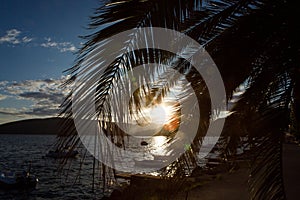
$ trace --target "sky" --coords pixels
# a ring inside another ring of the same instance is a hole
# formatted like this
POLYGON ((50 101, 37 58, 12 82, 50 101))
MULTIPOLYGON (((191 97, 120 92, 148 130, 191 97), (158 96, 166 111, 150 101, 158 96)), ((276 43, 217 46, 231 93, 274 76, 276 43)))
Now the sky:
POLYGON ((75 53, 84 41, 79 37, 90 33, 86 28, 89 22, 89 16, 92 16, 95 9, 101 6, 101 0, 1 0, 0 3, 0 124, 13 121, 31 118, 38 118, 56 116, 58 112, 58 108, 64 97, 68 93, 68 89, 61 89, 60 85, 63 83, 67 76, 63 71, 71 67, 74 62, 76 57, 75 53))

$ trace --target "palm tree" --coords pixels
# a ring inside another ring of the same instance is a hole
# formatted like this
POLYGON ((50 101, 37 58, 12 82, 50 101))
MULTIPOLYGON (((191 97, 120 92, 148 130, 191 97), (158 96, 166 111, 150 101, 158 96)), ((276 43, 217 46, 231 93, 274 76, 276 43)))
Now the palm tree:
MULTIPOLYGON (((188 72, 186 78, 195 85, 195 91, 201 99, 199 106, 201 111, 201 118, 197 134, 190 148, 179 158, 160 172, 166 175, 172 171, 175 177, 184 176, 183 168, 195 166, 195 155, 198 151, 212 115, 209 93, 203 80, 200 76, 195 76, 186 60, 181 59, 168 52, 155 49, 145 49, 124 54, 121 49, 130 47, 128 40, 120 44, 118 52, 114 52, 113 62, 104 68, 104 72, 99 78, 95 66, 95 60, 106 60, 101 57, 101 52, 94 50, 100 47, 104 50, 116 42, 107 38, 129 29, 147 27, 158 27, 172 29, 188 35, 202 45, 211 56, 218 67, 225 85, 227 101, 231 101, 236 90, 241 85, 245 87, 245 91, 234 104, 231 115, 227 117, 222 135, 231 139, 222 141, 227 144, 226 153, 234 154, 234 150, 241 137, 247 137, 248 141, 252 146, 253 161, 251 167, 250 190, 252 199, 285 199, 285 195, 282 177, 282 144, 285 132, 291 124, 299 138, 300 116, 300 80, 299 55, 300 49, 296 21, 298 12, 292 1, 268 0, 147 0, 137 0, 117 1, 113 0, 98 8, 91 19, 89 28, 95 32, 90 35, 83 37, 86 42, 78 53, 78 57, 74 66, 68 70, 71 76, 66 84, 74 84, 79 76, 84 76, 84 80, 92 82, 86 91, 96 91, 96 113, 103 118, 111 119, 108 115, 112 112, 110 108, 109 94, 115 81, 122 81, 121 74, 141 64, 155 78, 155 73, 147 68, 145 64, 150 63, 169 64, 176 63, 174 68, 182 72, 188 72), (86 61, 92 53, 97 59, 86 61)), ((145 87, 139 88, 131 101, 131 115, 134 110, 141 111, 143 98, 150 98, 149 102, 159 101, 170 92, 170 87, 179 84, 175 81, 158 90, 144 83, 145 87)), ((80 144, 80 139, 70 124, 66 121, 67 130, 57 143, 58 147, 62 148, 67 144, 75 148, 80 144)), ((107 137, 125 149, 126 143, 123 133, 116 131, 107 132, 107 137)), ((72 111, 72 94, 70 94, 62 105, 62 114, 67 118, 75 117, 72 111)), ((100 165, 105 180, 113 174, 113 170, 105 165, 100 165)), ((98 124, 102 128, 111 127, 112 121, 108 120, 98 124)))

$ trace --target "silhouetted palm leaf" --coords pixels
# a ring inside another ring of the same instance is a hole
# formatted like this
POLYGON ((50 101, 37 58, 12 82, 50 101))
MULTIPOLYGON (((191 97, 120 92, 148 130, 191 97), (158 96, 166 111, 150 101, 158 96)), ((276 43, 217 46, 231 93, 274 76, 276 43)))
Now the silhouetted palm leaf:
MULTIPOLYGON (((219 68, 225 84, 228 100, 240 84, 249 85, 233 109, 234 114, 227 118, 223 136, 232 137, 228 145, 228 149, 235 149, 240 136, 248 136, 250 143, 254 137, 256 143, 253 147, 253 151, 259 152, 253 161, 251 180, 251 193, 254 199, 284 199, 281 171, 281 148, 283 132, 288 126, 289 120, 290 112, 290 103, 293 102, 296 122, 299 123, 299 92, 299 67, 294 64, 299 58, 299 41, 291 37, 289 31, 294 29, 289 29, 287 25, 290 16, 286 14, 289 4, 281 1, 222 0, 218 1, 184 0, 130 0, 128 1, 113 1, 105 6, 99 8, 91 19, 90 28, 96 32, 83 38, 88 40, 81 49, 75 65, 67 71, 72 75, 67 84, 72 84, 77 77, 91 84, 86 89, 86 94, 96 89, 96 105, 97 117, 111 119, 109 101, 109 95, 115 80, 125 84, 123 73, 141 64, 152 77, 156 74, 154 69, 147 68, 145 64, 152 62, 163 64, 173 64, 178 71, 191 71, 191 66, 184 60, 167 52, 151 49, 135 51, 132 45, 137 38, 130 36, 119 45, 111 55, 114 59, 101 73, 97 71, 105 59, 99 50, 111 48, 114 43, 109 37, 128 29, 144 27, 160 27, 172 29, 185 33, 204 46, 211 55, 219 68), (265 166, 272 166, 271 169, 265 166)), ((170 173, 179 177, 185 177, 187 167, 193 169, 196 161, 195 157, 212 116, 210 108, 210 98, 205 84, 200 76, 193 76, 192 72, 185 77, 195 84, 195 91, 202 99, 200 107, 201 113, 200 127, 191 147, 186 153, 162 172, 166 176, 170 173)), ((177 84, 175 79, 158 90, 147 85, 147 80, 143 80, 144 86, 137 90, 131 102, 131 110, 141 110, 142 95, 147 97, 149 101, 159 100, 168 94, 170 86, 177 84)), ((114 143, 118 143, 125 147, 124 135, 108 120, 98 124, 103 128, 110 129, 106 133, 114 143)), ((67 144, 74 148, 81 143, 73 128, 67 128, 64 136, 59 140, 58 148, 62 148, 67 144)), ((72 96, 70 95, 63 104, 62 113, 68 118, 73 117, 72 108, 72 96)), ((106 181, 107 168, 102 166, 103 178, 106 181)), ((184 50, 192 52, 189 46, 184 50)), ((66 127, 71 127, 68 121, 66 127)))

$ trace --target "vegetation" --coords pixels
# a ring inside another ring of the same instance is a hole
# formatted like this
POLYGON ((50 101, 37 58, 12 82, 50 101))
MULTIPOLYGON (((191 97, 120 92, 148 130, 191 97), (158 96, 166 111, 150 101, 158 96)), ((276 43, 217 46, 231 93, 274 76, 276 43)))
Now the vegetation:
MULTIPOLYGON (((109 48, 113 41, 106 40, 111 36, 129 29, 143 27, 159 27, 171 29, 184 33, 198 42, 207 50, 218 67, 225 85, 228 103, 232 100, 234 92, 241 86, 245 86, 245 91, 234 104, 231 115, 227 117, 222 135, 227 140, 221 140, 227 146, 225 153, 233 156, 242 136, 247 137, 252 149, 253 161, 251 166, 250 189, 252 199, 285 199, 282 177, 282 161, 281 157, 284 134, 292 126, 295 134, 299 135, 300 119, 300 102, 299 31, 297 23, 298 16, 297 7, 293 1, 269 0, 143 0, 112 1, 98 8, 92 17, 90 27, 95 33, 82 38, 87 40, 78 54, 78 58, 75 65, 67 71, 72 75, 66 84, 73 84, 78 76, 85 76, 85 80, 93 81, 88 91, 96 90, 96 108, 98 116, 104 117, 111 112, 109 104, 109 92, 114 81, 123 81, 120 75, 126 69, 130 70, 136 66, 146 64, 154 61, 163 64, 178 63, 174 67, 180 71, 190 69, 185 61, 167 52, 152 49, 136 51, 126 54, 119 52, 114 52, 114 62, 107 66, 102 76, 98 77, 92 63, 86 63, 85 59, 98 47, 109 48)), ((196 161, 195 157, 212 116, 209 93, 200 76, 190 76, 190 82, 196 85, 196 92, 200 93, 201 102, 200 106, 201 114, 200 127, 191 147, 178 159, 167 168, 163 169, 161 173, 167 176, 171 171, 175 177, 184 177, 186 167, 193 169, 196 161)), ((57 145, 62 148, 67 143, 75 148, 80 144, 80 140, 73 129, 69 129, 59 141, 57 145)), ((74 117, 72 111, 72 95, 71 93, 62 105, 62 114, 68 118, 74 117)), ((114 171, 98 163, 101 180, 107 180, 112 177, 114 171)), ((111 140, 118 141, 124 149, 126 141, 123 135, 112 131, 108 135, 111 140)), ((140 90, 138 94, 144 93, 153 100, 158 95, 153 95, 153 90, 146 87, 140 90)), ((133 108, 140 109, 141 96, 135 95, 135 100, 131 102, 133 108)), ((110 127, 111 121, 99 123, 101 127, 110 127)), ((168 85, 163 90, 161 98, 169 92, 168 85)), ((120 44, 120 50, 128 46, 127 42, 120 44)))

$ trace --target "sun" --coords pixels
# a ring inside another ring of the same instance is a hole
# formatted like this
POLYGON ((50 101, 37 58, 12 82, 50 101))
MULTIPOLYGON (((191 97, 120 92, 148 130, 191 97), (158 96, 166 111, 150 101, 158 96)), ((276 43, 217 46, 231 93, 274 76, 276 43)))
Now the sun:
POLYGON ((157 104, 153 104, 142 110, 142 117, 140 117, 138 121, 137 119, 136 121, 139 126, 146 127, 152 126, 155 127, 161 127, 161 131, 168 134, 173 133, 177 131, 180 125, 181 119, 180 110, 180 104, 177 102, 164 102, 157 104))
POLYGON ((152 123, 158 124, 162 126, 164 130, 171 132, 173 132, 177 130, 179 128, 181 119, 180 118, 180 110, 178 106, 180 105, 176 104, 168 104, 160 103, 162 104, 158 104, 151 107, 149 111, 149 115, 152 123))
POLYGON ((170 114, 170 110, 162 103, 163 104, 157 104, 150 107, 152 108, 149 108, 149 115, 151 119, 151 122, 157 124, 163 125, 163 124, 167 123, 170 114))

